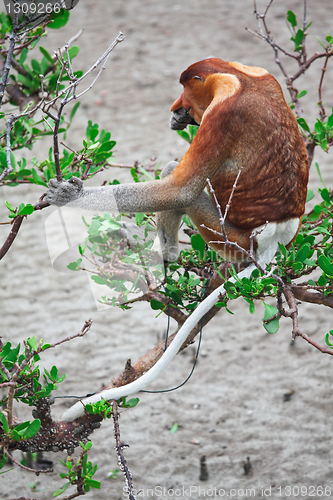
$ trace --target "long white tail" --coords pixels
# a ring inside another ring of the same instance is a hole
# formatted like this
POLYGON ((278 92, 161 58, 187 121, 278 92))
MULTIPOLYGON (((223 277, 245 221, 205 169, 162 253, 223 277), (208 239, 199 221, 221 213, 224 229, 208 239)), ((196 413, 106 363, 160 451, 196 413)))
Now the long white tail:
MULTIPOLYGON (((148 384, 156 379, 163 371, 177 354, 181 346, 184 342, 191 331, 201 319, 219 300, 219 296, 227 294, 223 284, 211 293, 207 298, 202 301, 180 329, 170 345, 155 365, 146 373, 142 377, 127 385, 102 391, 90 397, 84 399, 76 403, 63 414, 62 419, 69 422, 73 421, 84 414, 84 405, 90 403, 94 403, 102 399, 115 400, 128 396, 145 388, 148 384)), ((257 255, 257 262, 263 266, 271 262, 278 248, 278 241, 285 245, 289 243, 297 233, 299 223, 299 219, 292 219, 282 223, 269 223, 258 229, 259 232, 256 238, 258 244, 257 255)), ((238 274, 239 278, 249 277, 256 266, 252 264, 238 274)), ((235 281, 232 277, 229 281, 235 281)))
MULTIPOLYGON (((182 345, 191 331, 201 319, 219 300, 219 295, 225 295, 224 285, 221 285, 199 304, 195 310, 185 322, 178 332, 174 339, 157 363, 146 373, 138 379, 133 382, 123 386, 102 391, 96 394, 76 403, 62 415, 62 420, 70 422, 84 415, 84 405, 90 403, 94 403, 102 399, 112 400, 111 399, 117 400, 123 397, 131 395, 145 388, 150 383, 156 379, 165 369, 177 354, 182 345)), ((253 263, 247 268, 238 274, 239 278, 249 277, 255 267, 253 263)))

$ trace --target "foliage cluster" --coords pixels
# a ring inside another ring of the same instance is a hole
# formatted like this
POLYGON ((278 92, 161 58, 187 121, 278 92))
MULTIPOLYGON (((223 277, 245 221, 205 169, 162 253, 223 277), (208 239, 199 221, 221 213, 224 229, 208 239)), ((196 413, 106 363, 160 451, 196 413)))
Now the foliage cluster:
MULTIPOLYGON (((67 119, 62 113, 64 106, 76 97, 76 85, 84 76, 82 71, 73 71, 72 63, 79 50, 77 45, 66 46, 53 56, 41 44, 49 29, 59 29, 68 22, 69 10, 63 10, 51 13, 32 23, 26 15, 16 20, 4 13, 0 13, 0 59, 3 75, 0 87, 0 100, 5 110, 0 116, 5 123, 0 132, 0 184, 14 187, 23 183, 37 184, 46 187, 50 179, 59 176, 66 179, 74 176, 85 180, 109 166, 115 144, 110 132, 89 121, 86 128, 86 136, 77 152, 65 145, 63 151, 59 153, 59 134, 65 142, 80 102, 74 104, 67 119), (52 138, 53 144, 46 159, 39 161, 34 157, 29 166, 23 151, 33 149, 39 141, 52 138), (10 61, 10 73, 6 75, 6 64, 10 61), (12 39, 15 47, 10 58, 12 39)), ((166 272, 155 251, 156 228, 152 214, 137 214, 133 217, 106 214, 94 217, 87 225, 87 239, 79 248, 81 258, 67 266, 74 271, 87 268, 82 262, 89 262, 92 279, 104 288, 101 301, 127 310, 134 301, 147 300, 155 314, 165 313, 176 318, 182 324, 205 296, 214 282, 224 280, 223 263, 216 253, 209 249, 186 216, 183 223, 189 238, 184 244, 179 259, 169 265, 166 272), (131 226, 136 228, 130 242, 126 230, 131 226)), ((236 282, 226 282, 227 297, 215 306, 231 312, 230 302, 240 297, 245 300, 251 313, 255 312, 256 300, 264 301, 263 327, 271 334, 279 330, 279 320, 282 315, 293 316, 293 334, 297 329, 297 312, 285 311, 281 303, 281 288, 288 287, 294 297, 333 307, 333 199, 331 190, 323 184, 319 189, 320 200, 303 218, 302 226, 294 243, 288 248, 281 245, 275 260, 266 270, 256 269, 250 278, 238 279, 235 268, 230 271, 236 282)), ((1 401, 0 422, 0 468, 4 467, 10 449, 23 449, 23 444, 39 437, 44 425, 40 418, 19 422, 13 416, 13 401, 38 409, 42 403, 49 408, 53 392, 66 376, 60 375, 56 366, 42 372, 37 364, 43 352, 55 347, 33 337, 27 339, 22 350, 20 345, 0 344, 0 387, 8 389, 8 395, 1 401)), ((303 23, 303 28, 298 27, 296 15, 289 10, 286 17, 290 27, 293 52, 285 54, 294 58, 299 67, 293 78, 285 75, 292 100, 290 105, 294 109, 310 155, 318 144, 327 153, 333 142, 333 114, 327 115, 321 99, 322 74, 320 79, 319 116, 312 127, 302 115, 299 100, 306 95, 306 91, 299 92, 294 86, 295 79, 306 71, 312 62, 307 58, 305 48, 306 35, 311 23, 303 23)), ((69 458, 63 464, 67 471, 59 475, 68 482, 53 494, 62 495, 70 484, 77 486, 77 497, 92 488, 99 488, 99 482, 92 478, 98 468, 89 461, 87 455, 92 443, 85 438, 79 441, 82 450, 78 459, 69 458)), ((9 220, 13 224, 36 211, 36 205, 20 203, 16 208, 6 201, 9 220)), ((114 417, 113 406, 105 400, 85 408, 91 416, 114 417)), ((333 49, 333 37, 328 33, 325 44, 320 41, 326 68, 333 49)), ((152 175, 135 165, 131 171, 134 182, 143 182, 152 175)), ((190 125, 188 131, 179 132, 180 136, 189 142, 195 137, 196 127, 190 125)), ((132 409, 138 402, 137 398, 118 402, 120 407, 132 409)), ((269 39, 269 32, 260 31, 258 36, 269 42, 275 50, 282 50, 269 39)), ((332 330, 324 336, 329 350, 333 348, 332 330)), ((321 183, 319 166, 316 165, 321 183)), ((309 201, 314 193, 309 192, 309 201)))

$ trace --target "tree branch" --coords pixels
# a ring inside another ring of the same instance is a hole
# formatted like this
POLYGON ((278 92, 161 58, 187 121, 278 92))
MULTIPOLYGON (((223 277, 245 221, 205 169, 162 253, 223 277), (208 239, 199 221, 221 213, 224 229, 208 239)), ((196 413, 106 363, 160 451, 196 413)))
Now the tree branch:
MULTIPOLYGON (((18 25, 18 21, 19 13, 15 12, 12 32, 10 36, 10 43, 3 74, 0 85, 0 107, 1 107, 4 94, 8 79, 9 73, 11 67, 13 56, 15 46, 17 38, 18 25)), ((14 0, 14 5, 18 4, 17 0, 14 0)))
MULTIPOLYGON (((0 249, 0 260, 5 256, 13 243, 20 229, 21 225, 23 221, 26 216, 17 216, 13 221, 12 227, 10 232, 4 243, 0 249)), ((46 207, 50 206, 48 202, 44 201, 42 201, 43 196, 33 207, 34 207, 34 211, 41 210, 46 207)))

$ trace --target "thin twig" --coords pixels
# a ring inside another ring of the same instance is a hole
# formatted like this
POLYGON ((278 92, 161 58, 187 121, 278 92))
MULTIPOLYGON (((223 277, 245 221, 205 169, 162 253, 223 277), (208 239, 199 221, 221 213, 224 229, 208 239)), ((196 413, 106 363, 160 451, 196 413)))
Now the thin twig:
POLYGON ((14 170, 11 163, 11 136, 10 138, 11 131, 15 122, 22 117, 35 113, 39 107, 41 107, 43 103, 43 98, 34 108, 30 109, 31 101, 28 105, 25 111, 19 114, 18 115, 14 114, 7 120, 6 125, 6 160, 7 166, 4 170, 0 176, 0 181, 1 181, 14 170))
POLYGON ((83 336, 90 330, 92 323, 92 319, 88 319, 90 320, 85 321, 84 325, 79 333, 73 335, 57 342, 49 345, 49 348, 53 348, 64 343, 83 336))
MULTIPOLYGON (((214 200, 214 202, 219 213, 219 220, 221 228, 221 232, 224 239, 226 242, 228 239, 226 234, 225 225, 225 215, 227 214, 222 215, 222 210, 220 205, 215 194, 215 192, 213 188, 209 179, 207 178, 206 180, 209 187, 210 192, 214 200)), ((229 204, 230 199, 230 197, 228 202, 229 204)), ((237 179, 238 181, 238 177, 237 175, 237 179)), ((220 234, 218 233, 216 232, 216 234, 220 234)))
POLYGON ((3 448, 3 451, 8 458, 13 461, 16 465, 25 470, 29 472, 34 472, 38 477, 40 473, 48 473, 53 472, 53 469, 43 469, 45 470, 39 469, 33 469, 26 466, 25 466, 12 457, 12 455, 10 455, 6 448, 3 448))
MULTIPOLYGON (((72 82, 68 87, 59 92, 59 95, 47 102, 46 105, 49 109, 58 99, 58 98, 67 93, 67 91, 73 88, 73 86, 76 86, 93 71, 106 59, 118 43, 122 42, 125 38, 122 32, 120 32, 114 41, 108 48, 101 57, 97 60, 93 66, 86 71, 76 82, 72 82)), ((93 85, 92 83, 87 89, 80 94, 77 98, 87 91, 90 90, 93 85)), ((95 83, 96 79, 92 82, 95 83)), ((73 95, 71 99, 73 99, 73 95)))
MULTIPOLYGON (((104 69, 110 54, 117 44, 124 40, 124 35, 120 32, 117 37, 102 56, 98 60, 81 78, 77 79, 74 76, 70 61, 68 49, 68 45, 65 45, 65 50, 67 54, 68 61, 65 62, 60 54, 58 55, 58 59, 62 67, 62 71, 66 70, 71 81, 67 88, 59 92, 56 92, 56 97, 47 102, 43 107, 43 111, 52 118, 55 124, 53 134, 53 152, 55 164, 56 177, 59 182, 62 180, 62 176, 60 163, 59 142, 58 134, 62 113, 65 106, 74 99, 76 99, 80 97, 92 88, 95 83, 104 69), (102 63, 103 61, 102 67, 91 84, 79 94, 76 96, 76 89, 79 83, 89 74, 102 63), (61 96, 64 96, 60 104, 58 111, 57 116, 51 113, 50 109, 61 96), (67 62, 69 66, 69 72, 67 69, 67 62)), ((58 84, 60 81, 60 76, 58 79, 58 84)))
POLYGON ((117 401, 111 400, 112 410, 112 414, 114 426, 114 435, 116 443, 115 447, 118 458, 118 462, 119 466, 125 477, 126 491, 130 500, 136 500, 133 492, 134 489, 132 481, 132 475, 128 467, 127 462, 124 456, 123 452, 123 448, 129 446, 122 443, 121 444, 120 435, 119 421, 118 406, 117 401))
POLYGON ((289 52, 277 44, 273 39, 266 23, 266 17, 268 10, 272 3, 272 0, 271 0, 267 6, 264 14, 260 14, 257 9, 255 1, 254 4, 254 11, 258 24, 259 32, 254 32, 250 29, 246 28, 253 35, 267 42, 272 48, 275 54, 275 61, 284 76, 288 90, 290 94, 298 117, 303 115, 302 109, 297 98, 298 93, 297 89, 293 86, 293 82, 306 71, 313 62, 319 58, 325 57, 326 58, 331 57, 333 53, 332 49, 329 45, 326 49, 325 52, 313 54, 310 58, 307 57, 306 46, 306 34, 305 29, 307 24, 306 17, 306 0, 304 0, 303 27, 304 36, 302 42, 302 50, 295 54, 289 52), (279 52, 297 61, 299 68, 291 77, 289 75, 279 58, 279 52))
POLYGON ((322 88, 323 82, 327 67, 328 61, 328 60, 330 56, 327 52, 323 68, 322 69, 321 76, 318 88, 318 93, 319 99, 318 104, 320 108, 320 109, 319 113, 322 121, 326 118, 327 115, 325 109, 323 105, 322 96, 322 88))

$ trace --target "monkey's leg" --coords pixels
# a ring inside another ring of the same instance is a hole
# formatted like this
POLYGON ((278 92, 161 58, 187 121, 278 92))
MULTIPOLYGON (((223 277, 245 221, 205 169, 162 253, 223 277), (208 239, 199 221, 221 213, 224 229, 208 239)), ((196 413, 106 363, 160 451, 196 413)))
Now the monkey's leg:
MULTIPOLYGON (((216 251, 227 260, 233 262, 248 262, 246 255, 241 251, 234 248, 226 243, 221 234, 221 226, 219 213, 213 200, 206 192, 203 192, 194 204, 189 207, 182 210, 169 210, 157 213, 156 217, 157 223, 157 229, 164 261, 173 261, 177 259, 179 253, 178 236, 179 227, 183 216, 186 212, 206 242, 216 251)), ((227 221, 224 224, 227 235, 229 241, 236 242, 243 248, 248 251, 250 250, 250 237, 252 230, 245 230, 237 228, 227 221)), ((178 163, 174 161, 168 163, 161 172, 161 178, 168 176, 177 167, 178 163)), ((254 251, 257 245, 254 241, 254 251)))
MULTIPOLYGON (((178 258, 179 250, 178 232, 183 216, 185 212, 182 210, 168 210, 156 213, 157 230, 164 262, 170 262, 174 261, 178 258)), ((169 175, 176 167, 178 163, 174 161, 170 161, 164 168, 161 173, 160 177, 163 178, 169 175)))

